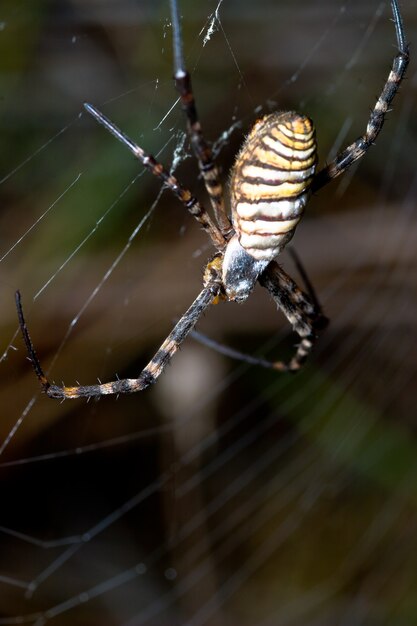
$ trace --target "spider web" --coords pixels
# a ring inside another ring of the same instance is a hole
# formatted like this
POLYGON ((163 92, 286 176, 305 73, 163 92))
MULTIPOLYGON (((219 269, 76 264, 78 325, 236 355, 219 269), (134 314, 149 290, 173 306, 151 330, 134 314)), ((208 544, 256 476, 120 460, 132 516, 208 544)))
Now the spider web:
MULTIPOLYGON (((85 384, 137 375, 201 288, 201 270, 212 251, 206 238, 184 209, 109 136, 81 111, 84 99, 93 102, 207 202, 183 131, 184 124, 172 85, 171 30, 166 2, 5 3, 0 21, 2 98, 1 239, 1 515, 0 624, 227 625, 410 624, 416 622, 417 520, 415 417, 417 272, 415 74, 411 68, 377 144, 360 163, 313 198, 293 242, 331 322, 306 369, 295 376, 281 376, 223 356, 190 338, 156 385, 142 394, 87 403, 81 401, 54 403, 40 394, 18 334, 12 294, 20 287, 35 348, 53 380, 85 384)), ((322 163, 363 132, 371 108, 389 70, 395 41, 388 2, 262 0, 256 3, 225 0, 206 4, 182 2, 184 44, 205 135, 214 141, 224 181, 243 136, 257 117, 273 109, 300 109, 315 119, 322 163)), ((289 355, 295 339, 261 288, 242 306, 225 303, 211 309, 197 328, 218 343, 268 358, 289 355)), ((407 0, 401 5, 408 41, 414 41, 417 9, 407 0)), ((281 261, 294 277, 297 273, 286 254, 281 261)))

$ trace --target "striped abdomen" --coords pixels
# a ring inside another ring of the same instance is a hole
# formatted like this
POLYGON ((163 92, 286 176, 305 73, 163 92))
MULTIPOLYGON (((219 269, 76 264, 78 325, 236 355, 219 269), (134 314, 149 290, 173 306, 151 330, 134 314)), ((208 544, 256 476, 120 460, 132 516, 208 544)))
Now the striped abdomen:
POLYGON ((233 222, 240 244, 256 260, 269 261, 275 258, 292 237, 298 223, 302 216, 315 170, 317 159, 317 149, 313 124, 309 118, 294 112, 268 114, 256 123, 246 140, 236 160, 231 180, 231 199, 233 222))

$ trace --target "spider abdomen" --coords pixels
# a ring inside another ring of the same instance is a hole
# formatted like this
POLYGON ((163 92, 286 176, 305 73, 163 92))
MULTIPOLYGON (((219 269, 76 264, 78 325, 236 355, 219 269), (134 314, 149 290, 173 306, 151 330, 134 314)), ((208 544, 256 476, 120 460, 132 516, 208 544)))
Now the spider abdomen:
POLYGON ((231 199, 233 222, 240 244, 249 255, 260 261, 269 261, 275 258, 292 237, 298 223, 302 216, 317 163, 317 149, 313 124, 308 117, 294 112, 268 114, 256 123, 246 140, 236 160, 231 180, 231 199))

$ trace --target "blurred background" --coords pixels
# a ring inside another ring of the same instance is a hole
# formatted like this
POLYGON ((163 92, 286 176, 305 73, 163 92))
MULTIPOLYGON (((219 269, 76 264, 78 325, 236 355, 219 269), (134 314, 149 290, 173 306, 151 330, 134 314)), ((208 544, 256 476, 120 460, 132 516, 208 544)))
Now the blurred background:
MULTIPOLYGON (((311 199, 293 242, 331 322, 304 370, 295 376, 281 375, 228 358, 190 338, 156 385, 141 394, 93 401, 54 402, 42 395, 17 331, 14 292, 19 287, 36 350, 51 379, 68 385, 136 376, 201 289, 201 272, 212 251, 206 236, 181 205, 82 109, 83 101, 92 102, 148 151, 155 155, 209 206, 186 137, 172 82, 171 27, 167 0, 24 1, 3 0, 0 15, 0 327, 1 331, 0 448, 0 624, 167 625, 253 626, 408 625, 417 622, 417 522, 416 385, 417 363, 416 76, 414 58, 378 141, 362 161, 311 199)), ((360 135, 389 71, 396 48, 389 2, 323 0, 181 1, 185 53, 206 138, 213 141, 225 182, 242 139, 259 116, 272 110, 297 109, 312 117, 316 125, 321 164, 360 135)), ((289 357, 297 339, 264 290, 258 287, 246 305, 221 304, 209 310, 197 329, 221 344, 271 359, 289 357)), ((417 3, 400 2, 412 55, 417 29, 417 3)), ((290 257, 284 253, 279 261, 300 282, 290 257)))

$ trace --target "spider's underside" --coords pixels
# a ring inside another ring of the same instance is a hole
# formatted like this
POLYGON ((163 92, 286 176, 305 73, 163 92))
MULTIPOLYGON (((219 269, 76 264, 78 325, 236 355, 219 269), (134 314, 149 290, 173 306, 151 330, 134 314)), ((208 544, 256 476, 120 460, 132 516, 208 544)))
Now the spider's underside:
POLYGON ((15 293, 20 326, 30 360, 44 392, 51 398, 99 397, 103 395, 136 392, 144 389, 155 381, 208 307, 219 300, 243 302, 250 295, 257 281, 267 290, 301 339, 291 360, 287 363, 281 361, 271 362, 251 357, 251 361, 281 371, 297 371, 311 352, 318 331, 327 323, 301 265, 296 261, 309 293, 305 294, 274 260, 292 237, 311 192, 319 190, 365 154, 380 132, 387 112, 404 76, 408 64, 409 54, 397 0, 391 0, 398 50, 383 89, 370 115, 365 133, 336 156, 334 160, 316 173, 317 151, 314 128, 310 118, 295 112, 272 113, 257 122, 241 148, 232 171, 230 196, 232 215, 230 221, 225 208, 223 189, 210 147, 204 138, 196 110, 190 77, 184 63, 177 0, 170 0, 173 31, 174 77, 186 118, 189 137, 211 202, 214 220, 195 197, 171 174, 92 105, 85 104, 86 110, 101 124, 130 150, 139 161, 165 184, 205 229, 217 251, 204 270, 203 289, 138 377, 93 385, 68 387, 51 384, 45 375, 36 354, 26 326, 19 292, 15 293))

